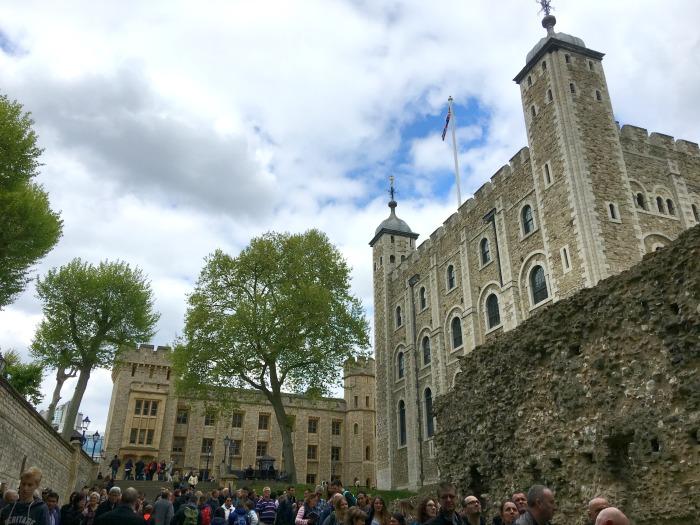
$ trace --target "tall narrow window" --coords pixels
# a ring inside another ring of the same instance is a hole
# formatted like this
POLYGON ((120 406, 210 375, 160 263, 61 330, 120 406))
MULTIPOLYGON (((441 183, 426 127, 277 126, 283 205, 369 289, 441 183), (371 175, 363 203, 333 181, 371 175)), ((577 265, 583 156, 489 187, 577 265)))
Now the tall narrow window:
POLYGON ((594 69, 594 65, 592 61, 588 61, 588 65, 590 70, 593 71, 594 69))
POLYGON ((575 95, 576 91, 574 83, 570 83, 570 92, 575 95))
POLYGON ((419 299, 420 309, 423 310, 428 307, 427 306, 427 298, 426 291, 425 287, 421 287, 419 291, 419 299))
POLYGON ((566 54, 565 55, 565 63, 569 64, 570 62, 570 55, 566 54))
POLYGON ((365 459, 366 461, 370 461, 371 455, 371 451, 370 446, 366 446, 365 451, 365 459))
POLYGON ((636 194, 636 198, 635 198, 637 206, 642 209, 646 210, 646 205, 645 200, 643 194, 640 192, 636 194))
POLYGON ((489 243, 487 238, 483 238, 480 242, 480 246, 481 262, 483 266, 490 261, 490 250, 489 243))
POLYGON ((524 236, 530 233, 534 230, 534 222, 532 210, 531 205, 527 205, 523 207, 521 214, 523 231, 524 236))
POLYGON ((454 350, 462 346, 463 342, 462 338, 461 321, 459 317, 454 317, 451 322, 452 342, 452 349, 454 350))
POLYGON ((493 328, 497 326, 501 323, 500 316, 498 298, 495 294, 491 293, 488 297, 486 301, 487 320, 489 328, 493 328))
POLYGON ((544 173, 545 185, 547 186, 551 184, 552 183, 552 179, 550 169, 548 164, 544 164, 544 173))
POLYGON ((700 213, 697 205, 693 204, 691 206, 694 218, 696 222, 700 223, 700 213))
POLYGON ((543 71, 545 71, 547 69, 547 65, 546 61, 547 60, 543 61, 541 66, 543 71))
POLYGON ((455 274, 454 267, 453 265, 449 265, 447 268, 447 289, 450 290, 454 288, 456 284, 455 274))
POLYGON ((425 336, 422 341, 422 345, 423 363, 424 365, 428 365, 431 361, 431 351, 430 340, 428 336, 425 336))
POLYGON ((429 387, 425 389, 424 395, 424 399, 426 419, 426 434, 428 438, 433 437, 434 433, 434 418, 432 402, 432 393, 429 387))
POLYGON ((396 308, 396 326, 397 328, 402 326, 402 319, 401 308, 402 307, 398 306, 396 308))
POLYGON ((548 100, 549 102, 553 101, 553 95, 551 89, 548 89, 547 94, 548 100))
POLYGON ((390 255, 390 259, 389 257, 390 263, 395 263, 395 257, 394 255, 390 255))
POLYGON ((406 412, 404 400, 400 400, 398 408, 399 416, 399 446, 402 446, 406 445, 406 412))
POLYGON ((397 356, 397 379, 401 379, 404 377, 405 371, 405 356, 403 352, 399 352, 397 356))
POLYGON ((537 304, 548 298, 548 292, 544 270, 542 266, 537 265, 532 270, 530 274, 530 285, 532 290, 533 304, 537 304))
POLYGON ((664 213, 664 202, 662 198, 660 196, 656 198, 657 208, 659 213, 664 213))
POLYGON ((668 213, 671 215, 675 215, 675 210, 673 202, 671 199, 667 199, 666 202, 668 213))
POLYGON ((602 101, 602 96, 600 91, 598 90, 595 91, 596 100, 598 101, 602 101))
POLYGON ((532 105, 531 108, 531 115, 533 118, 536 117, 536 109, 534 105, 532 105))
POLYGON ((619 219, 618 212, 615 204, 613 203, 609 203, 608 206, 609 211, 610 219, 615 220, 619 219))
POLYGON ((563 247, 561 250, 561 257, 563 269, 566 273, 571 268, 569 256, 568 249, 567 247, 563 247))
POLYGON ((528 76, 527 78, 527 82, 528 86, 532 86, 532 81, 531 76, 528 76))

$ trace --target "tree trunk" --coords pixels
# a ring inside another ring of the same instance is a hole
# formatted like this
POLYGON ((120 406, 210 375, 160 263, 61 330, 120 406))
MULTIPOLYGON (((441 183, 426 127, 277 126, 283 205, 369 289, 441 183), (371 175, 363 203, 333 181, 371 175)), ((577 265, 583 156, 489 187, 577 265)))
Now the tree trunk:
POLYGON ((75 373, 67 373, 65 368, 58 367, 56 374, 56 384, 53 393, 51 402, 48 407, 46 418, 49 424, 53 425, 53 421, 56 407, 61 398, 60 392, 65 381, 69 378, 75 376, 75 373))
POLYGON ((75 423, 79 408, 89 380, 92 368, 80 368, 78 379, 73 396, 68 406, 67 412, 65 416, 65 421, 63 430, 61 436, 67 441, 69 441, 74 429, 75 423))
POLYGON ((295 463, 294 456, 294 451, 292 439, 291 430, 283 404, 280 392, 271 392, 268 398, 273 407, 282 438, 284 462, 283 463, 283 469, 288 476, 288 482, 291 484, 297 484, 295 463))

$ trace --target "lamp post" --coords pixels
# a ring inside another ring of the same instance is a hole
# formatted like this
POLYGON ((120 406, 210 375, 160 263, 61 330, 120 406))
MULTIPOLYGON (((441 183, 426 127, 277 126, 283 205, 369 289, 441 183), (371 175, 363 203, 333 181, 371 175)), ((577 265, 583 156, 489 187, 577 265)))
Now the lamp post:
POLYGON ((88 416, 86 416, 82 421, 80 427, 82 430, 81 445, 84 445, 86 441, 86 431, 89 426, 90 422, 90 420, 88 416))
POLYGON ((93 435, 92 437, 93 445, 92 451, 91 458, 94 462, 95 456, 95 451, 96 445, 100 438, 100 434, 97 430, 93 435))
POLYGON ((227 434, 226 436, 223 441, 224 441, 225 449, 225 462, 227 469, 227 474, 230 470, 230 448, 232 441, 232 440, 227 434))

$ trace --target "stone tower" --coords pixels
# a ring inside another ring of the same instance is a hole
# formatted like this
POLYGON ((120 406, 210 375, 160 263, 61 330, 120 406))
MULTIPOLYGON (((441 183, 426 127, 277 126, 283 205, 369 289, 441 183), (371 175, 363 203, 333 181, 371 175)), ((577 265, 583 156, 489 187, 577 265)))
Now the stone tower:
POLYGON ((376 422, 375 404, 376 400, 375 360, 371 358, 359 358, 346 361, 344 368, 344 396, 346 404, 346 427, 345 432, 346 440, 345 469, 343 473, 343 481, 349 486, 357 478, 362 486, 370 488, 376 484, 374 463, 375 451, 374 438, 376 422))
POLYGON ((415 241, 419 235, 412 231, 406 222, 397 217, 396 212, 397 203, 394 199, 393 179, 392 179, 390 207, 390 216, 376 228, 374 237, 369 243, 373 250, 374 324, 374 346, 376 353, 376 373, 377 395, 376 409, 377 419, 377 449, 375 459, 377 486, 391 486, 393 447, 390 443, 391 436, 396 433, 396 408, 390 400, 391 396, 388 390, 393 373, 393 348, 391 343, 396 316, 408 317, 409 307, 405 300, 396 305, 388 292, 390 277, 395 268, 415 251, 415 241))
POLYGON ((554 32, 555 17, 547 14, 541 23, 548 32, 527 55, 526 65, 514 79, 520 86, 537 204, 542 215, 544 251, 547 255, 553 297, 564 297, 581 288, 593 286, 606 277, 616 274, 641 260, 644 249, 625 165, 618 126, 615 121, 602 64, 603 53, 588 49, 581 39, 567 34, 554 32))

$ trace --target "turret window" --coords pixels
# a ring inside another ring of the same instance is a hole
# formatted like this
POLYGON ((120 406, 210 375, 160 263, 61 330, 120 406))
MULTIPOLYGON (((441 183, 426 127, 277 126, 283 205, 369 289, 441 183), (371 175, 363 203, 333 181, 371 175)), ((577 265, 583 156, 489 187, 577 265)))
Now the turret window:
POLYGON ((547 60, 543 61, 541 66, 543 71, 546 71, 547 67, 547 65, 546 61, 547 60))
POLYGON ((419 301, 420 309, 424 311, 427 307, 427 296, 425 287, 421 287, 419 291, 419 301))
POLYGON ((395 257, 394 255, 390 255, 390 259, 389 257, 390 263, 395 263, 395 257))
POLYGON ((570 59, 570 55, 566 54, 565 55, 565 63, 569 64, 571 60, 570 59))
POLYGON ((553 97, 552 90, 550 89, 548 89, 547 93, 548 101, 551 102, 553 101, 553 97))
POLYGON ((521 214, 523 233, 523 235, 527 235, 533 232, 535 227, 534 224, 534 220, 531 205, 525 205, 522 210, 521 214))
POLYGON ((668 213, 671 215, 675 215, 675 210, 673 202, 671 199, 667 199, 666 202, 668 213))
POLYGON ((483 238, 480 242, 480 248, 481 260, 482 266, 486 264, 491 261, 489 242, 487 238, 483 238))
POLYGON ((636 194, 635 199, 636 206, 641 209, 646 210, 647 208, 644 196, 641 192, 640 192, 636 194))
POLYGON ((589 70, 593 71, 594 70, 594 66, 593 62, 589 60, 588 62, 589 70))
POLYGON ((574 83, 570 83, 569 85, 571 94, 576 94, 576 89, 574 83))
POLYGON ((531 115, 533 118, 536 117, 537 113, 536 112, 536 108, 533 104, 531 107, 531 115))
POLYGON ((596 100, 598 101, 602 101, 602 96, 600 91, 598 90, 595 91, 596 100))
POLYGON ((700 213, 698 209, 698 206, 694 204, 691 205, 691 206, 693 214, 695 221, 696 222, 700 223, 700 213))
POLYGON ((396 327, 398 328, 402 326, 402 320, 403 322, 401 308, 402 307, 398 306, 396 308, 396 327))
POLYGON ((664 206, 664 201, 661 196, 656 198, 657 208, 659 213, 665 213, 664 206))
POLYGON ((454 289, 456 285, 455 271, 453 265, 449 265, 447 268, 446 274, 447 282, 447 289, 450 290, 454 289))
POLYGON ((610 202, 608 204, 608 209, 609 219, 614 222, 620 222, 620 216, 617 204, 610 202))
POLYGON ((532 80, 530 75, 529 77, 528 75, 527 80, 528 87, 531 86, 532 86, 532 80))
POLYGON ((451 322, 452 349, 455 350, 462 346, 463 344, 461 325, 461 321, 459 317, 454 317, 451 322))
POLYGON ((550 168, 548 164, 546 163, 543 168, 544 174, 544 179, 545 187, 551 186, 552 182, 552 178, 550 168))

